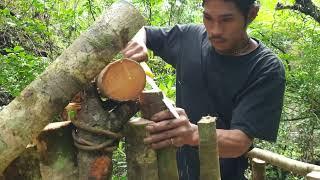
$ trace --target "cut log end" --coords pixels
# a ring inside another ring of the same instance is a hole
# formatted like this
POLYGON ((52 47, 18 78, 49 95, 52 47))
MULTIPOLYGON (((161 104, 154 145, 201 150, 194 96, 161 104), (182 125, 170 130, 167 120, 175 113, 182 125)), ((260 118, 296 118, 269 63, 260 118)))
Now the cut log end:
POLYGON ((105 67, 103 71, 99 74, 98 78, 97 85, 102 95, 115 100, 119 101, 123 101, 136 100, 144 89, 146 82, 146 75, 143 69, 140 64, 132 60, 128 59, 123 59, 114 62, 105 67))

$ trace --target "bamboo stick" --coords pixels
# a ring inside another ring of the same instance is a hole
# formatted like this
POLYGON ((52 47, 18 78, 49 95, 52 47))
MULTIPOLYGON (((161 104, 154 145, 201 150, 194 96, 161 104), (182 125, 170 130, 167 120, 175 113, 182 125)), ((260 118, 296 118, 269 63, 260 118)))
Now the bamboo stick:
POLYGON ((158 167, 157 156, 156 152, 152 149, 146 146, 143 142, 143 138, 145 138, 147 134, 145 128, 148 124, 153 122, 148 120, 140 118, 138 118, 131 121, 127 124, 125 129, 126 139, 126 152, 128 172, 128 180, 159 180, 158 173, 158 167))
POLYGON ((306 179, 309 180, 320 180, 320 171, 314 171, 312 172, 308 174, 307 173, 306 179))
POLYGON ((199 150, 200 166, 200 179, 203 180, 220 180, 221 178, 220 174, 219 155, 217 142, 216 127, 216 118, 215 118, 208 116, 207 117, 203 117, 198 123, 199 136, 200 140, 199 150))
POLYGON ((251 162, 252 162, 252 180, 265 180, 266 178, 266 174, 265 170, 266 162, 262 160, 255 158, 253 158, 251 162))
POLYGON ((282 155, 277 154, 269 151, 260 149, 259 148, 255 148, 248 152, 247 155, 248 157, 253 158, 257 158, 265 161, 271 164, 291 172, 304 176, 313 171, 320 171, 320 166, 315 165, 306 163, 288 158, 282 155))

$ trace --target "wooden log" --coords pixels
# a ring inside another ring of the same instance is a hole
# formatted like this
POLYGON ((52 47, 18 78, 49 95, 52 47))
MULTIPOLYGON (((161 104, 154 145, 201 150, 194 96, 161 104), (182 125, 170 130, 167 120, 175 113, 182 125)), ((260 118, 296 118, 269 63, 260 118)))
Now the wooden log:
POLYGON ((105 67, 98 77, 97 81, 97 85, 99 89, 100 93, 106 97, 119 101, 137 100, 144 88, 146 83, 146 75, 143 69, 140 64, 135 61, 128 59, 123 59, 114 62, 105 67))
POLYGON ((153 122, 145 119, 139 118, 130 121, 126 126, 125 135, 126 133, 126 150, 127 172, 128 180, 159 180, 158 173, 158 168, 157 155, 155 151, 144 144, 143 140, 148 134, 145 128, 148 124, 153 122))
POLYGON ((220 180, 221 178, 220 172, 219 155, 218 147, 217 143, 216 126, 216 118, 214 117, 206 116, 208 117, 204 117, 197 123, 198 125, 200 142, 199 147, 200 172, 200 179, 203 180, 220 180))
POLYGON ((138 110, 138 104, 135 102, 126 102, 109 111, 104 109, 99 95, 95 86, 91 86, 85 91, 81 105, 81 109, 76 118, 72 122, 77 126, 77 130, 74 134, 75 144, 79 149, 78 155, 79 179, 81 180, 94 179, 98 180, 103 179, 110 179, 112 175, 112 152, 116 147, 121 136, 117 134, 129 120, 138 110))
POLYGON ((306 163, 288 158, 282 155, 277 154, 269 151, 260 149, 259 148, 255 148, 248 152, 247 155, 248 157, 253 158, 257 158, 267 162, 273 165, 281 168, 299 175, 305 176, 309 173, 313 171, 320 171, 320 166, 315 165, 306 163))
MULTIPOLYGON (((162 180, 177 180, 179 179, 176 158, 176 148, 174 147, 168 147, 155 151, 157 152, 158 170, 159 179, 162 180)), ((146 119, 150 119, 154 114, 166 109, 168 108, 165 105, 162 101, 163 97, 163 95, 161 91, 146 91, 141 94, 141 95, 139 100, 142 117, 142 118, 146 119)))
POLYGON ((320 180, 320 171, 315 171, 308 173, 306 177, 307 180, 320 180))
POLYGON ((67 105, 69 100, 95 77, 106 65, 110 63, 117 52, 124 48, 127 43, 136 32, 141 28, 144 23, 144 19, 134 7, 125 1, 121 1, 109 7, 90 28, 74 41, 72 45, 67 49, 35 80, 22 91, 20 95, 16 98, 0 112, 0 173, 9 165, 9 163, 13 160, 22 152, 33 137, 37 137, 43 128, 58 114, 63 111, 63 107, 67 105))
POLYGON ((262 160, 255 158, 254 157, 251 161, 252 165, 252 180, 265 180, 266 178, 266 172, 265 170, 266 162, 262 160))

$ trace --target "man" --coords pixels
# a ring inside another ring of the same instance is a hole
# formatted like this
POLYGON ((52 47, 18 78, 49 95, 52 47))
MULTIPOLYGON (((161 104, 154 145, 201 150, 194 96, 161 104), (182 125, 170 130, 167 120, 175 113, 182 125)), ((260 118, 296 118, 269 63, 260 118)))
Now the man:
POLYGON ((248 165, 248 161, 243 155, 249 150, 252 145, 253 138, 257 138, 272 141, 276 140, 285 86, 285 75, 284 68, 279 59, 258 40, 249 37, 246 31, 248 24, 252 22, 257 15, 259 7, 255 0, 203 0, 203 25, 178 25, 169 30, 158 28, 146 27, 140 30, 123 51, 126 57, 141 61, 147 59, 147 47, 153 51, 176 69, 176 105, 182 109, 177 109, 180 115, 180 119, 176 119, 166 110, 151 117, 156 123, 146 128, 152 134, 143 141, 155 149, 171 146, 179 147, 177 156, 180 180, 194 180, 199 179, 199 163, 197 147, 199 143, 198 129, 196 123, 204 116, 209 115, 218 117, 217 126, 217 134, 220 159, 221 175, 223 180, 238 180, 245 179, 244 172, 248 165))

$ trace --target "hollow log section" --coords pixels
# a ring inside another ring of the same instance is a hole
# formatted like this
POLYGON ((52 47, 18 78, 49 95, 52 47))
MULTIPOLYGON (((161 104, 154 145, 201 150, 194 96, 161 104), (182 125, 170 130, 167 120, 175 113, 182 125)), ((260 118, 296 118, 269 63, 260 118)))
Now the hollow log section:
MULTIPOLYGON (((158 175, 160 180, 177 180, 179 179, 178 174, 178 172, 176 160, 176 148, 174 147, 168 147, 155 151, 157 152, 158 170, 158 175)), ((157 113, 163 110, 166 110, 167 108, 163 102, 162 99, 163 99, 163 95, 161 91, 146 91, 141 94, 139 99, 142 118, 147 119, 151 119, 152 116, 157 113)))
POLYGON ((20 95, 16 98, 4 109, 0 113, 0 173, 9 165, 9 163, 23 152, 27 145, 33 138, 37 137, 43 128, 52 121, 53 117, 59 114, 68 103, 71 98, 91 81, 105 66, 111 62, 116 53, 120 51, 137 31, 144 25, 144 19, 138 11, 131 5, 123 1, 121 1, 112 5, 89 29, 78 38, 35 80, 22 91, 20 95))
POLYGON ((266 178, 266 172, 265 168, 266 166, 266 162, 262 160, 255 158, 254 157, 251 161, 252 167, 252 180, 265 180, 266 178))
POLYGON ((313 171, 320 171, 320 166, 315 165, 306 163, 288 158, 282 155, 277 154, 266 150, 264 150, 257 148, 255 148, 246 154, 250 158, 257 158, 273 165, 281 168, 288 171, 304 176, 313 171))
POLYGON ((78 147, 79 151, 77 156, 79 171, 79 180, 95 179, 97 180, 104 179, 111 179, 112 171, 112 152, 118 144, 121 135, 118 133, 129 120, 138 110, 138 105, 136 102, 130 101, 120 104, 113 109, 109 111, 103 108, 102 102, 95 86, 91 85, 85 90, 82 97, 83 101, 81 104, 81 109, 76 116, 71 122, 77 127, 77 131, 73 131, 73 135, 76 147, 78 147))
POLYGON ((135 61, 127 59, 121 59, 123 60, 118 60, 112 63, 105 67, 99 75, 97 81, 97 85, 101 94, 106 97, 119 101, 137 100, 144 88, 146 83, 146 75, 143 69, 140 64, 135 61))
POLYGON ((198 123, 200 143, 199 145, 199 149, 200 171, 200 179, 203 180, 220 180, 221 178, 220 174, 219 155, 217 142, 216 127, 216 118, 214 117, 206 116, 201 119, 198 123))
POLYGON ((141 118, 137 118, 132 120, 126 125, 125 131, 126 139, 125 137, 126 142, 125 144, 126 148, 127 174, 128 180, 159 180, 158 172, 158 168, 157 155, 155 151, 144 144, 143 139, 147 136, 147 132, 145 128, 148 124, 154 122, 141 118))
POLYGON ((13 161, 5 170, 3 179, 8 180, 38 179, 45 180, 62 180, 66 179, 70 180, 74 180, 78 179, 78 170, 75 159, 76 155, 75 147, 73 145, 73 140, 71 136, 71 131, 73 128, 70 121, 59 122, 51 123, 47 125, 36 139, 34 139, 33 145, 29 144, 28 146, 20 156, 13 161))

